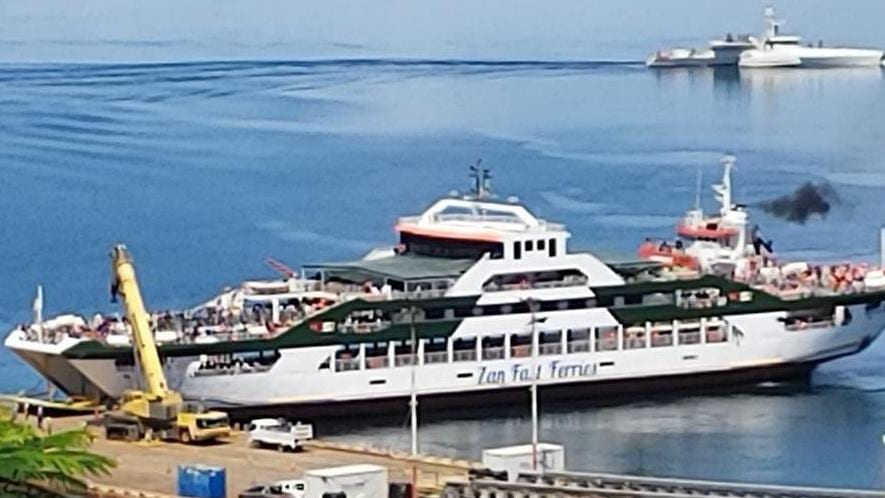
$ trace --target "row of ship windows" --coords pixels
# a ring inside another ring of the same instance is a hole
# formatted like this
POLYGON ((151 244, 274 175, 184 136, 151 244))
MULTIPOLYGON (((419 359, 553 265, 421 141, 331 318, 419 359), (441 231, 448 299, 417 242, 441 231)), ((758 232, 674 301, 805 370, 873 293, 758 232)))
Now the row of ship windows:
MULTIPOLYGON (((397 323, 423 322, 437 320, 452 320, 473 317, 531 313, 529 302, 523 301, 518 303, 489 305, 417 309, 413 312, 408 309, 393 311, 379 309, 359 310, 352 311, 340 322, 320 322, 311 325, 318 332, 371 333, 397 323)), ((585 298, 547 301, 541 300, 534 301, 532 305, 535 312, 543 312, 585 309, 600 307, 614 307, 674 305, 686 309, 704 309, 725 306, 731 299, 725 296, 716 288, 706 288, 663 293, 639 294, 620 296, 598 296, 594 298, 585 298)), ((741 301, 748 300, 752 297, 742 297, 741 301)))
MULTIPOLYGON (((410 340, 343 346, 335 353, 334 362, 324 362, 319 369, 333 369, 338 372, 356 370, 417 365, 533 357, 533 338, 531 333, 520 333, 479 338, 436 338, 419 340, 415 352, 410 340)), ((613 351, 728 342, 728 332, 725 322, 720 319, 702 320, 697 321, 649 323, 632 327, 610 326, 539 332, 536 339, 539 356, 595 352, 609 352, 613 351)))

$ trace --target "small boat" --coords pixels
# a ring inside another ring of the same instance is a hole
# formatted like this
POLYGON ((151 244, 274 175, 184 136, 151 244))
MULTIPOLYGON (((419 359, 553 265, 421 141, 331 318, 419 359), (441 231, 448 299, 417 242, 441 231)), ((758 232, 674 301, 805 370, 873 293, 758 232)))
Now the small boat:
POLYGON ((670 50, 659 51, 651 55, 646 62, 647 67, 654 68, 681 67, 705 67, 709 66, 736 65, 741 53, 754 46, 749 36, 734 37, 729 33, 725 38, 709 41, 709 48, 703 49, 697 49, 677 48, 670 50))

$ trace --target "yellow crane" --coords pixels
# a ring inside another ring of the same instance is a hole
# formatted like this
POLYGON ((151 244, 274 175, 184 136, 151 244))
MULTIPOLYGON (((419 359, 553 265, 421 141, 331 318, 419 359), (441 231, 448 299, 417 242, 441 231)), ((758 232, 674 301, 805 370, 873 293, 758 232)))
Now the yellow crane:
POLYGON ((198 405, 184 402, 179 392, 169 389, 150 323, 150 319, 142 299, 131 255, 124 244, 113 246, 111 254, 113 277, 112 294, 122 296, 126 315, 132 331, 132 340, 137 363, 140 367, 145 390, 125 390, 118 409, 106 414, 104 424, 106 437, 139 440, 145 438, 174 439, 187 443, 200 440, 210 440, 230 436, 230 426, 228 416, 221 411, 207 411, 198 405))

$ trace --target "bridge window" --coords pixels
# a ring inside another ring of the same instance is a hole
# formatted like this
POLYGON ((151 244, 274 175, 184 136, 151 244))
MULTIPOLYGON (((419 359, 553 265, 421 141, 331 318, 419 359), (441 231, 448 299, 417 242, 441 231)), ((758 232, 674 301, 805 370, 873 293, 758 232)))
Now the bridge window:
POLYGON ((540 251, 544 251, 546 247, 546 241, 543 239, 541 239, 537 241, 537 250, 540 251))
POLYGON ((516 241, 513 243, 513 247, 514 259, 518 260, 521 259, 522 253, 522 249, 520 241, 516 241))
POLYGON ((534 251, 534 245, 532 240, 528 240, 524 242, 526 252, 529 252, 534 251))
POLYGON ((556 239, 549 239, 548 249, 548 253, 549 257, 556 257, 557 255, 557 250, 556 239))

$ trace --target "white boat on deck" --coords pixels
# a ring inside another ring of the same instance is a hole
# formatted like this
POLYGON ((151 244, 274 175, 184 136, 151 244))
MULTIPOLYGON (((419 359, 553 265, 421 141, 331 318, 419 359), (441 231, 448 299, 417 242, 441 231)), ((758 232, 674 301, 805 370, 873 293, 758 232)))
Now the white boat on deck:
POLYGON ((646 65, 651 68, 684 67, 700 67, 730 65, 736 65, 742 52, 755 46, 748 36, 734 38, 729 34, 723 39, 710 41, 708 49, 698 49, 676 48, 671 50, 659 51, 651 55, 646 61, 646 65))

